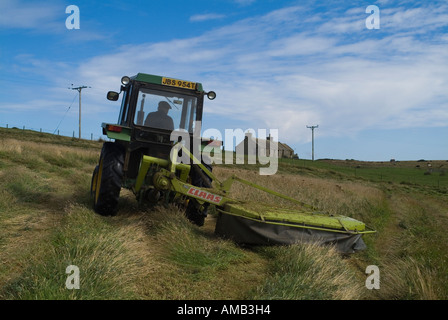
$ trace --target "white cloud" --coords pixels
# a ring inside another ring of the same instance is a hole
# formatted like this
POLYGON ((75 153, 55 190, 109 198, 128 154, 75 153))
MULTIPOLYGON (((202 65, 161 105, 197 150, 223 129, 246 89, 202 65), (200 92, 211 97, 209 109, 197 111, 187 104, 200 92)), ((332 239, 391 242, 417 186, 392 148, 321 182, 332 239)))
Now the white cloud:
POLYGON ((94 110, 100 111, 105 104, 105 93, 109 90, 118 89, 120 76, 142 72, 167 75, 178 78, 202 82, 207 90, 215 90, 219 97, 205 109, 204 128, 221 125, 230 128, 243 123, 249 128, 279 129, 280 140, 289 143, 309 141, 310 135, 306 125, 317 124, 326 129, 319 132, 321 136, 340 136, 353 134, 366 129, 401 128, 432 125, 437 126, 448 122, 448 41, 439 35, 420 37, 427 29, 432 31, 444 25, 445 6, 428 7, 419 11, 399 12, 384 10, 385 24, 382 16, 382 35, 364 28, 365 14, 358 10, 349 10, 342 14, 316 13, 311 18, 309 11, 301 7, 289 7, 274 11, 263 16, 249 18, 205 33, 196 37, 120 48, 110 54, 98 56, 81 63, 73 75, 64 70, 57 75, 59 81, 69 78, 92 87, 89 94, 94 110), (414 31, 402 26, 401 20, 411 18, 425 18, 420 24, 413 23, 414 31), (220 123, 207 123, 207 115, 220 117, 220 123))
POLYGON ((64 11, 60 10, 61 8, 53 3, 30 2, 26 2, 18 0, 1 0, 0 5, 1 18, 0 21, 0 28, 4 28, 39 29, 39 28, 46 29, 54 25, 55 20, 58 18, 64 17, 64 11))
POLYGON ((192 22, 201 22, 211 20, 216 20, 225 18, 225 15, 221 14, 210 13, 208 14, 199 14, 191 16, 189 20, 192 22))
POLYGON ((0 0, 0 29, 25 29, 37 34, 66 34, 65 41, 76 42, 82 42, 103 40, 114 37, 112 32, 102 33, 94 30, 95 22, 87 20, 82 20, 81 28, 75 31, 66 29, 65 20, 70 16, 66 12, 66 6, 59 1, 54 0, 42 1, 16 0, 0 0))
POLYGON ((267 53, 275 57, 283 57, 290 56, 307 55, 323 53, 330 49, 334 46, 336 41, 332 39, 325 37, 315 36, 311 36, 301 33, 303 34, 299 34, 277 40, 272 41, 269 45, 272 49, 267 53))
POLYGON ((250 5, 255 2, 257 1, 255 0, 234 0, 234 2, 242 6, 246 6, 250 5))
POLYGON ((417 33, 424 33, 441 27, 448 26, 448 7, 445 3, 439 6, 434 6, 413 8, 395 7, 381 10, 381 20, 382 28, 389 28, 398 31, 403 31, 410 30, 417 33))

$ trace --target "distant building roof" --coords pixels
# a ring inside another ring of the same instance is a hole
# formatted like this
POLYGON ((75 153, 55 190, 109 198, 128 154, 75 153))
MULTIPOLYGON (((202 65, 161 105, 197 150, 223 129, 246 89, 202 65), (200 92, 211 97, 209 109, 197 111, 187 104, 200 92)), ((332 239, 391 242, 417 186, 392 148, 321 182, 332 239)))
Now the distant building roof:
MULTIPOLYGON (((256 138, 253 137, 252 133, 248 132, 245 136, 245 139, 236 146, 236 152, 241 151, 245 154, 251 153, 255 151, 253 150, 247 150, 250 144, 246 145, 244 144, 247 143, 249 139, 254 142, 251 145, 257 148, 258 146, 259 145, 266 149, 267 154, 268 153, 270 149, 271 136, 269 135, 266 139, 256 138)), ((289 146, 285 143, 277 142, 276 140, 277 144, 277 149, 278 155, 285 155, 285 152, 289 154, 292 157, 294 153, 294 150, 289 146)))

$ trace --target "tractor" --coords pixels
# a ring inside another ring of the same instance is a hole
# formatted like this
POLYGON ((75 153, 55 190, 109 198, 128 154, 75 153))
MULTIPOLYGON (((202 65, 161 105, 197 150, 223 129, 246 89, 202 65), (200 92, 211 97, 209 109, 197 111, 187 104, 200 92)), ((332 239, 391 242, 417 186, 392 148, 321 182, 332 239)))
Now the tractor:
POLYGON ((201 83, 142 73, 131 77, 125 76, 121 78, 120 92, 110 91, 106 94, 109 101, 118 101, 121 94, 121 107, 116 124, 102 123, 103 134, 113 141, 108 141, 103 144, 98 164, 94 169, 91 182, 91 191, 94 209, 99 215, 112 216, 117 214, 120 192, 122 188, 131 190, 140 204, 156 205, 161 204, 175 204, 184 210, 187 218, 198 226, 202 226, 212 205, 217 213, 215 234, 231 239, 238 243, 253 245, 289 244, 301 241, 335 244, 341 252, 350 253, 366 248, 361 236, 374 232, 362 222, 346 216, 333 216, 321 212, 307 204, 233 175, 225 181, 220 181, 213 173, 211 164, 201 152, 207 147, 220 148, 220 142, 200 137, 200 125, 202 121, 204 98, 214 100, 217 94, 213 91, 205 91, 201 83), (297 209, 272 208, 264 205, 247 203, 234 199, 230 196, 231 186, 234 181, 287 200, 297 205, 297 209))
POLYGON ((175 128, 190 140, 189 144, 200 148, 217 142, 194 136, 195 126, 201 123, 205 96, 212 100, 217 96, 214 91, 204 92, 201 83, 139 73, 132 77, 122 76, 120 92, 110 91, 106 94, 108 100, 117 101, 122 94, 120 111, 117 124, 102 124, 103 134, 116 141, 104 143, 98 164, 95 169, 92 178, 91 191, 93 195, 95 211, 101 215, 112 216, 117 213, 120 191, 122 187, 132 190, 140 203, 158 204, 162 201, 169 202, 187 203, 187 215, 190 220, 199 225, 203 224, 208 205, 192 199, 183 199, 167 187, 171 178, 164 177, 160 172, 160 168, 170 169, 170 173, 185 182, 191 182, 195 187, 211 188, 211 178, 202 171, 201 167, 211 170, 211 166, 207 163, 187 165, 179 163, 171 169, 169 165, 175 141, 171 141, 172 132, 175 128))

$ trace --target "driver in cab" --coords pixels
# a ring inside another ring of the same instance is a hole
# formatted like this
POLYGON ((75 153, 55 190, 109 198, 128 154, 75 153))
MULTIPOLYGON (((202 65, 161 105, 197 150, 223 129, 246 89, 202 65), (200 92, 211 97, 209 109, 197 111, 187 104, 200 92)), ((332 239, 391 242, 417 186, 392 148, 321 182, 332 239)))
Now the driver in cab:
POLYGON ((158 104, 158 110, 154 112, 149 113, 145 121, 144 125, 150 127, 158 128, 173 131, 174 129, 174 125, 173 120, 168 114, 168 113, 171 108, 171 107, 168 102, 164 101, 160 101, 158 104))

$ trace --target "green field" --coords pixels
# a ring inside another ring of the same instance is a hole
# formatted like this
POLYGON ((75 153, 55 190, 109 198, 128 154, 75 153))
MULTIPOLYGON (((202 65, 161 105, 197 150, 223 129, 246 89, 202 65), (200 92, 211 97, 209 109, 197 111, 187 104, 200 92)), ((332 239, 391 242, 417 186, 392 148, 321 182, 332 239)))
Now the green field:
POLYGON ((443 189, 448 187, 448 160, 435 160, 427 161, 423 159, 414 161, 367 162, 352 160, 336 160, 326 159, 314 161, 304 160, 280 159, 281 163, 285 168, 289 167, 301 168, 305 170, 316 171, 323 171, 324 175, 333 174, 339 174, 347 178, 362 179, 368 181, 406 184, 418 186, 419 185, 443 189))
MULTIPOLYGON (((448 297, 448 180, 445 172, 448 162, 441 160, 426 161, 362 162, 351 160, 280 160, 278 173, 273 176, 259 176, 255 165, 222 165, 215 167, 214 173, 222 179, 234 174, 311 204, 329 213, 348 215, 365 222, 378 232, 364 238, 369 249, 350 256, 341 256, 333 248, 301 244, 280 247, 241 247, 214 234, 215 215, 210 213, 203 228, 192 225, 176 207, 163 207, 151 210, 138 206, 134 196, 127 190, 122 191, 117 217, 102 217, 93 212, 90 191, 91 174, 99 158, 102 142, 81 140, 24 130, 0 128, 0 299, 123 299, 156 300, 201 299, 224 300, 231 299, 344 300, 368 299, 381 300, 418 300, 423 299, 444 300, 448 297), (380 269, 381 287, 377 290, 366 289, 366 267, 375 264, 380 269), (80 268, 80 289, 71 290, 66 287, 66 268, 72 264, 80 268)), ((254 202, 266 202, 282 206, 280 202, 237 185, 232 192, 254 202)))

